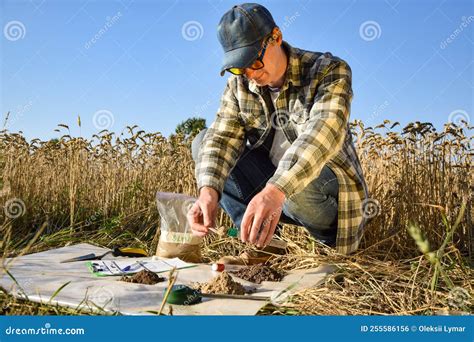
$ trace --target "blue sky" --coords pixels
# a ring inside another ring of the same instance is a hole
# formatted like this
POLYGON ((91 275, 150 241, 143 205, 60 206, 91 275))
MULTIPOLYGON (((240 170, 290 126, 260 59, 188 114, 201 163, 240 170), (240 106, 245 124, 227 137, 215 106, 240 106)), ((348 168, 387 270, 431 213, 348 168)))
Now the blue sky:
MULTIPOLYGON (((203 116, 209 125, 214 118, 227 76, 221 78, 219 73, 222 51, 216 36, 216 26, 222 16, 236 1, 196 1, 106 0, 102 1, 56 0, 0 0, 0 21, 3 34, 0 38, 1 84, 0 102, 2 125, 7 111, 11 112, 7 128, 11 131, 23 131, 27 138, 49 139, 59 135, 54 130, 59 123, 70 125, 72 134, 89 137, 104 128, 120 133, 126 125, 137 125, 146 130, 170 135, 179 122, 191 116, 203 116), (76 122, 79 114, 83 123, 80 131, 76 122)), ((367 126, 377 124, 386 119, 399 121, 403 124, 416 120, 433 122, 438 129, 449 120, 468 119, 472 125, 474 77, 473 64, 474 30, 474 2, 468 0, 438 1, 383 0, 301 1, 262 1, 283 31, 284 39, 294 46, 311 51, 329 51, 347 61, 352 66, 354 95, 351 118, 363 120, 367 126)))

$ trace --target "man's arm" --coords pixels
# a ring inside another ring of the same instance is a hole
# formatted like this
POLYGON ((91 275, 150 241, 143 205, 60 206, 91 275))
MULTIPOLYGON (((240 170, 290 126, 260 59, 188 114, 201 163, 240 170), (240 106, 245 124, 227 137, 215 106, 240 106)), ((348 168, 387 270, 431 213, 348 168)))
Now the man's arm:
POLYGON ((317 178, 325 164, 339 152, 343 145, 347 130, 347 124, 350 112, 350 103, 352 99, 351 76, 351 68, 343 61, 337 61, 322 78, 318 87, 314 103, 311 109, 306 130, 296 139, 285 153, 280 162, 274 176, 268 182, 279 189, 288 197, 303 190, 311 181, 317 178))

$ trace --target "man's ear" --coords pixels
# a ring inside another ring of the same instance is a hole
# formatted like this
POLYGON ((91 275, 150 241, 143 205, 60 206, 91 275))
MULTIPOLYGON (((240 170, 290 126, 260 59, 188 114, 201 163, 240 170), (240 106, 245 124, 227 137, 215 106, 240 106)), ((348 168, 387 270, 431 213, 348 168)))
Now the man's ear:
POLYGON ((274 44, 276 45, 280 45, 282 41, 282 34, 281 30, 277 27, 275 27, 272 32, 272 39, 274 44))

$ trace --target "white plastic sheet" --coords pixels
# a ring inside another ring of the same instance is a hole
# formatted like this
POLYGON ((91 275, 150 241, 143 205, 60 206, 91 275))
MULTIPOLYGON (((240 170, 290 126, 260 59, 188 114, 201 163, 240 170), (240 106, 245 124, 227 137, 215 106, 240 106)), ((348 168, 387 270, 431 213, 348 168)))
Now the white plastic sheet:
MULTIPOLYGON (((2 267, 0 274, 0 285, 12 294, 19 297, 27 296, 29 300, 37 302, 50 303, 74 308, 78 308, 119 312, 126 315, 146 315, 158 311, 162 301, 167 281, 153 285, 136 284, 119 281, 119 277, 96 277, 91 274, 84 261, 68 263, 59 263, 62 260, 90 253, 102 254, 108 250, 88 244, 79 244, 14 258, 8 269, 22 289, 20 289, 2 267), (68 284, 51 300, 54 293, 67 282, 68 284)), ((285 296, 280 293, 291 284, 298 283, 291 291, 295 291, 317 285, 322 282, 327 274, 334 270, 334 266, 326 265, 313 269, 291 271, 281 282, 264 282, 259 285, 233 277, 245 286, 258 288, 254 295, 269 297, 269 301, 281 301, 285 296)), ((227 299, 208 299, 204 298, 202 302, 195 305, 185 306, 173 305, 172 311, 174 315, 254 315, 267 303, 263 301, 227 299)), ((210 265, 200 264, 198 266, 179 270, 176 284, 183 284, 190 285, 194 282, 207 282, 218 274, 212 271, 210 265)), ((169 314, 169 308, 168 303, 162 313, 169 314)), ((227 266, 227 269, 238 269, 239 266, 227 266)), ((152 258, 133 258, 139 260, 149 260, 152 258)), ((125 258, 113 258, 119 260, 125 258)), ((163 274, 167 278, 168 273, 163 274)))

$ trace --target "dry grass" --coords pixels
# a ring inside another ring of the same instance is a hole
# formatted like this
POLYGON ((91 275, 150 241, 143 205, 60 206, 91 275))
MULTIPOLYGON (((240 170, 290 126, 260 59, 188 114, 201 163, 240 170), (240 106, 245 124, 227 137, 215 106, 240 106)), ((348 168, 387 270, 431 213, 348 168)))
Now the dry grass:
MULTIPOLYGON (((303 228, 284 226, 281 238, 289 242, 289 254, 271 259, 273 265, 284 269, 307 268, 330 262, 339 268, 322 286, 297 293, 285 305, 265 307, 260 314, 432 314, 440 311, 472 311, 473 277, 468 258, 472 256, 473 199, 474 185, 472 166, 472 127, 447 124, 443 132, 436 132, 429 124, 413 123, 398 132, 386 121, 377 128, 365 128, 361 122, 354 122, 352 127, 375 209, 374 217, 368 225, 360 251, 352 256, 339 255, 314 241, 303 228), (460 287, 468 292, 472 299, 459 304, 453 296, 460 287), (421 234, 418 242, 411 237, 407 228, 415 222, 421 234), (430 243, 429 250, 436 253, 423 255, 419 247, 425 237, 430 243), (430 255, 436 255, 437 264, 430 260, 430 255)), ((6 209, 1 212, 0 251, 3 257, 44 250, 80 242, 89 242, 106 247, 124 244, 144 248, 152 254, 157 246, 159 219, 154 200, 156 191, 180 192, 196 195, 193 166, 188 142, 176 137, 169 141, 158 133, 148 133, 129 127, 126 134, 118 136, 104 130, 90 141, 65 135, 57 141, 26 141, 21 135, 7 132, 0 133, 0 159, 1 177, 0 204, 6 209)), ((76 314, 71 310, 22 301, 3 294, 0 288, 0 314, 76 314)), ((226 254, 237 254, 247 247, 237 240, 206 237, 203 254, 209 261, 226 254)), ((219 225, 230 225, 229 219, 221 212, 219 225)))

